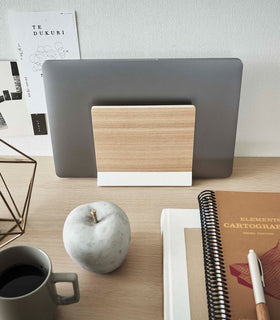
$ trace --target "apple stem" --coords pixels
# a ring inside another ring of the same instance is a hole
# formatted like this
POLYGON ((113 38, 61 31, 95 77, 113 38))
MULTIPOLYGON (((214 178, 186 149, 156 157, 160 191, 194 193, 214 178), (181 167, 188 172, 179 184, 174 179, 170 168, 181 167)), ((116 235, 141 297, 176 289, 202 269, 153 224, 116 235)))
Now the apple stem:
POLYGON ((91 212, 93 219, 94 223, 97 224, 98 222, 96 214, 96 210, 94 209, 92 209, 91 212))

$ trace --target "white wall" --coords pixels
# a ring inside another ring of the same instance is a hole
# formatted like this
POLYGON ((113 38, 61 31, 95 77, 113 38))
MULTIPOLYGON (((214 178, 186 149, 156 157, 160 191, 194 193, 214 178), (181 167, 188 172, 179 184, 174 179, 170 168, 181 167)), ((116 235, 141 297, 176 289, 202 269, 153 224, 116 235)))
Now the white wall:
MULTIPOLYGON (((16 57, 13 45, 10 39, 7 15, 8 10, 23 11, 38 11, 76 9, 81 52, 82 58, 128 58, 183 57, 240 57, 244 64, 244 68, 236 149, 236 156, 280 156, 280 23, 280 0, 166 0, 68 0, 0 0, 0 59, 8 59, 16 57)), ((9 141, 30 155, 41 154, 51 154, 50 137, 40 137, 14 138, 9 141)))

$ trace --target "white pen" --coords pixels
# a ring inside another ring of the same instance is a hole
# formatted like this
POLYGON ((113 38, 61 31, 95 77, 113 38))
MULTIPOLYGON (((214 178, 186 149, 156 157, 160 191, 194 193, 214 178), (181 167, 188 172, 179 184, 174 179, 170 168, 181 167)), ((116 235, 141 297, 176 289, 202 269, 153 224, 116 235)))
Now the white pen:
POLYGON ((250 248, 248 256, 248 260, 250 272, 252 283, 255 301, 256 307, 257 319, 260 320, 268 320, 270 319, 266 303, 263 289, 265 285, 264 283, 264 279, 262 266, 260 260, 252 248, 251 250, 250 248))

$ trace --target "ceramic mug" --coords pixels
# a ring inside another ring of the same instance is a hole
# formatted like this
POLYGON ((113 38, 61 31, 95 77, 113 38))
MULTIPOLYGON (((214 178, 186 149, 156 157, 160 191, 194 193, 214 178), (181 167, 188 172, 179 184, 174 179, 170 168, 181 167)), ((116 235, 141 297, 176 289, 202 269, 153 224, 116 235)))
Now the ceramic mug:
POLYGON ((4 320, 31 320, 35 319, 46 320, 53 320, 57 305, 65 305, 74 303, 79 301, 79 292, 77 275, 74 273, 52 273, 52 267, 50 259, 46 253, 38 248, 27 246, 14 246, 0 251, 0 278, 3 273, 8 274, 8 278, 10 277, 9 272, 18 266, 32 266, 44 270, 42 281, 43 281, 39 286, 32 291, 19 296, 15 293, 13 297, 13 286, 9 295, 10 296, 0 296, 0 318, 4 320), (57 294, 55 283, 58 282, 72 282, 74 293, 72 296, 61 296, 57 294))

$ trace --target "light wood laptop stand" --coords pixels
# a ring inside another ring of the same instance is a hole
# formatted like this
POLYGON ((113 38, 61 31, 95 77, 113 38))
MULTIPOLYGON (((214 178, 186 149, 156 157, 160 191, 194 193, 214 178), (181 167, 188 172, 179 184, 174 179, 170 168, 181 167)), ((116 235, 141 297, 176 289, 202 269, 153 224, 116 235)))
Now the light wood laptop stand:
POLYGON ((192 183, 192 171, 193 149, 195 117, 195 107, 188 105, 167 106, 94 106, 92 109, 92 117, 97 168, 98 186, 190 186, 192 183))

